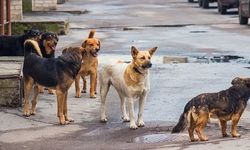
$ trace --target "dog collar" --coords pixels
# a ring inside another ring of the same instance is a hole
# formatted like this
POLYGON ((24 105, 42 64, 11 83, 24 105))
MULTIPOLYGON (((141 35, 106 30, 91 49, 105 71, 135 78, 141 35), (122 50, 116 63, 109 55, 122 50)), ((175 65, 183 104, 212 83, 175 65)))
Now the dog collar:
POLYGON ((141 74, 142 74, 139 70, 138 68, 134 67, 133 66, 133 70, 138 73, 141 74))

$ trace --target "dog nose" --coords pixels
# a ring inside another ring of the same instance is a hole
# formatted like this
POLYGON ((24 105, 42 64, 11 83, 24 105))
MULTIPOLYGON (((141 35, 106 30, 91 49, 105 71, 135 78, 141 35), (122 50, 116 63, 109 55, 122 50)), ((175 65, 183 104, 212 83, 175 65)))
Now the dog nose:
POLYGON ((98 52, 100 49, 101 48, 98 48, 94 49, 98 52))
POLYGON ((151 68, 152 67, 152 63, 150 61, 148 64, 148 68, 151 68))

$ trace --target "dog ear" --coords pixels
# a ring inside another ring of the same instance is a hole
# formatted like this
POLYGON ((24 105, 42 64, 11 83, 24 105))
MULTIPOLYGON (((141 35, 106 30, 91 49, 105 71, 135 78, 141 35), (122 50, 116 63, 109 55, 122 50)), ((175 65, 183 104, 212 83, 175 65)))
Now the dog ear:
POLYGON ((99 40, 98 39, 99 49, 101 49, 101 44, 99 40))
POLYGON ((154 54, 158 47, 153 47, 155 48, 152 48, 148 50, 151 56, 154 54))
POLYGON ((86 40, 82 43, 81 47, 85 48, 86 46, 86 44, 87 40, 86 40))
POLYGON ((236 85, 243 84, 243 82, 242 78, 238 77, 237 77, 235 78, 231 81, 232 86, 233 85, 236 85))
POLYGON ((139 52, 138 49, 133 46, 131 48, 131 54, 133 58, 135 58, 139 52))

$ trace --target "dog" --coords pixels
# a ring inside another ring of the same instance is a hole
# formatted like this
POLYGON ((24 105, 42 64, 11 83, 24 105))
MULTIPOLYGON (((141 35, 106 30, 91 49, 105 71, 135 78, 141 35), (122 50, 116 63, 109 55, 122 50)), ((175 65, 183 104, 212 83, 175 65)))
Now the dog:
POLYGON ((111 85, 113 85, 119 95, 121 102, 122 118, 124 122, 130 121, 130 129, 136 129, 144 126, 143 116, 144 106, 145 99, 148 93, 150 88, 149 77, 149 69, 152 66, 151 59, 157 48, 157 47, 152 48, 147 51, 140 51, 133 46, 131 48, 132 62, 128 64, 126 63, 119 63, 107 65, 104 65, 100 73, 99 81, 100 85, 101 105, 101 122, 107 122, 106 111, 106 106, 105 106, 107 94, 111 85), (134 101, 139 98, 139 110, 137 124, 135 123, 134 110, 134 101), (127 99, 129 104, 128 110, 129 108, 129 118, 126 112, 125 100, 127 99))
POLYGON ((11 36, 0 36, 0 56, 24 56, 24 42, 28 39, 33 39, 35 40, 39 38, 41 34, 41 32, 39 30, 35 29, 31 29, 29 30, 25 30, 23 35, 11 36))
MULTIPOLYGON (((52 32, 46 32, 42 34, 40 39, 36 40, 38 41, 38 44, 42 54, 42 57, 49 58, 55 58, 55 51, 57 44, 59 40, 58 35, 52 32)), ((44 93, 44 87, 39 86, 39 93, 44 93)), ((50 94, 54 94, 53 90, 49 89, 48 88, 48 93, 50 94)))
POLYGON ((96 98, 97 77, 98 57, 98 53, 100 49, 100 41, 96 38, 94 38, 95 31, 93 30, 91 30, 87 39, 82 43, 82 47, 84 48, 85 52, 83 56, 83 62, 81 68, 77 77, 76 76, 75 85, 76 93, 75 97, 79 98, 80 96, 80 77, 82 77, 83 81, 83 86, 82 93, 86 93, 86 90, 87 82, 85 77, 89 75, 90 75, 90 98, 96 98))
POLYGON ((63 124, 68 124, 74 120, 69 117, 67 111, 67 100, 68 90, 74 81, 81 67, 82 60, 82 56, 84 51, 84 49, 80 47, 68 48, 63 51, 62 55, 57 58, 44 58, 41 53, 37 42, 32 40, 27 40, 25 43, 25 51, 27 52, 24 59, 23 69, 24 89, 24 98, 23 115, 26 116, 35 115, 36 111, 37 98, 39 93, 38 86, 47 87, 56 90, 57 102, 58 107, 57 114, 60 124, 65 125, 63 124), (34 85, 34 97, 33 97, 31 110, 30 111, 29 98, 31 91, 34 85))
POLYGON ((237 131, 237 125, 239 121, 242 114, 246 108, 247 102, 250 96, 250 78, 246 78, 236 77, 231 82, 232 86, 230 88, 221 91, 217 93, 207 93, 201 94, 195 97, 188 102, 185 107, 184 111, 181 115, 177 124, 172 130, 172 133, 179 133, 183 131, 189 123, 190 124, 188 130, 191 141, 196 141, 193 134, 194 130, 196 131, 201 141, 205 141, 208 140, 204 134, 203 131, 210 118, 218 118, 220 122, 222 136, 225 137, 229 136, 226 131, 227 125, 227 121, 232 121, 231 126, 231 133, 232 137, 240 137, 240 135, 237 131), (192 111, 192 107, 198 108, 202 108, 202 113, 198 113, 201 111, 192 111), (200 121, 194 121, 198 119, 200 121), (188 120, 193 120, 191 122, 188 120))

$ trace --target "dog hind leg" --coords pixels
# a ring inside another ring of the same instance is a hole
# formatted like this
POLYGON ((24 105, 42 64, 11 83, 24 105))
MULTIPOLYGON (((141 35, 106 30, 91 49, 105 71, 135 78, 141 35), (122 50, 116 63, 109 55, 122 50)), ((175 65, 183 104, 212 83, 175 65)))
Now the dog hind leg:
POLYGON ((80 94, 81 96, 80 91, 80 75, 78 74, 75 79, 75 89, 76 95, 75 96, 76 98, 80 98, 80 94))
POLYGON ((28 117, 29 115, 30 117, 29 99, 30 95, 33 85, 34 82, 32 78, 28 77, 24 77, 24 102, 23 111, 23 115, 28 117))
POLYGON ((36 106, 39 93, 39 87, 40 86, 36 85, 34 87, 34 96, 32 102, 31 115, 35 115, 36 113, 36 106))
POLYGON ((110 85, 109 81, 103 82, 103 80, 101 84, 100 82, 100 88, 101 104, 101 122, 107 122, 106 111, 106 104, 105 106, 106 101, 106 97, 110 87, 110 85))
POLYGON ((83 82, 83 87, 81 93, 86 93, 87 85, 87 81, 85 77, 86 76, 82 76, 83 82))
POLYGON ((227 132, 226 131, 227 125, 227 121, 220 119, 218 120, 220 120, 221 132, 223 137, 228 137, 229 136, 227 132))
POLYGON ((96 84, 97 80, 96 82, 97 76, 97 74, 96 73, 92 73, 91 75, 90 73, 90 98, 96 98, 95 92, 96 84))
POLYGON ((124 96, 120 93, 118 93, 119 96, 121 101, 121 105, 120 108, 121 106, 122 116, 123 122, 129 122, 130 121, 128 115, 126 111, 126 103, 125 105, 126 100, 124 96))

